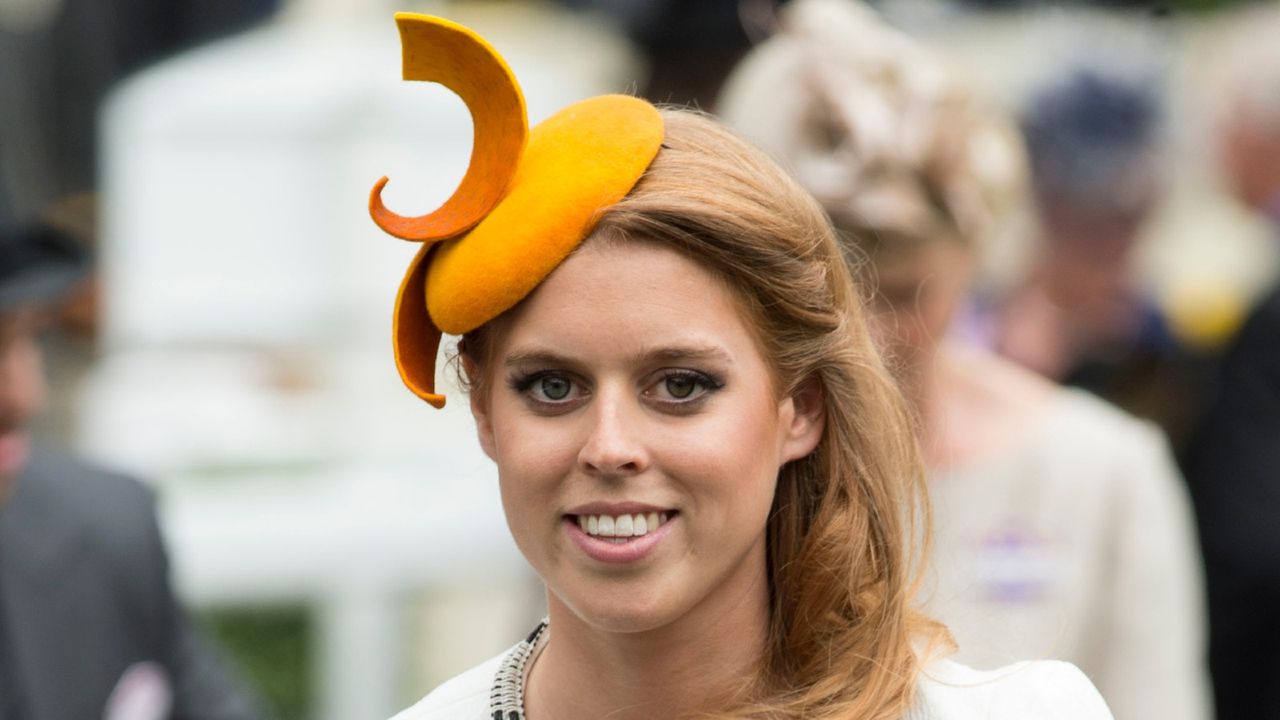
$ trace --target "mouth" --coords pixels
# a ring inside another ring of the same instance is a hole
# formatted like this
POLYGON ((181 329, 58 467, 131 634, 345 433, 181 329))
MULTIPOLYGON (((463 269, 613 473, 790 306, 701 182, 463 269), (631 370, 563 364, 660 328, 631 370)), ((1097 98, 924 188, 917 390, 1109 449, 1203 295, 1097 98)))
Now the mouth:
POLYGON ((679 511, 646 506, 616 508, 594 507, 582 507, 576 513, 563 515, 562 526, 574 545, 588 557, 597 562, 616 567, 632 566, 654 555, 680 516, 679 511))
POLYGON ((568 515, 568 519, 576 523, 581 532, 593 538, 615 544, 624 544, 646 536, 656 531, 671 520, 677 513, 673 511, 651 511, 646 513, 638 513, 614 515, 598 514, 590 514, 568 515))

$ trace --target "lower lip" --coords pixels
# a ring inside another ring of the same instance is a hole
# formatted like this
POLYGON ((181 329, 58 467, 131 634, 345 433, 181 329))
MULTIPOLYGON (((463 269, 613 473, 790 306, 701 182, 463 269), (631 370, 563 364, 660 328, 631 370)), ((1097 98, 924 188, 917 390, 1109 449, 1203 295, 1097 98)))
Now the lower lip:
POLYGON ((581 529, 574 518, 565 517, 563 521, 566 531, 577 547, 592 559, 602 563, 615 564, 625 564, 637 562, 651 554, 680 515, 673 515, 657 529, 623 543, 614 543, 599 537, 589 535, 581 529))

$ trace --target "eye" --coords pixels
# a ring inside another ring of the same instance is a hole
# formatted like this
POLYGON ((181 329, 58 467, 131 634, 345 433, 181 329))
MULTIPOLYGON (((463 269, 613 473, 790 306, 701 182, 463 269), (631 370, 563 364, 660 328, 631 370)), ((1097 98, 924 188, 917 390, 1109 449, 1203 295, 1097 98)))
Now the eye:
POLYGON ((697 388, 697 383, 695 379, 686 375, 674 375, 666 377, 665 382, 666 390, 668 394, 677 399, 687 399, 697 388))
POLYGON ((688 406, 701 400, 723 387, 723 383, 710 375, 699 371, 680 369, 663 370, 655 381, 644 394, 657 402, 672 405, 688 406))
POLYGON ((540 371, 513 376, 509 381, 509 386, 518 394, 534 405, 548 407, 566 407, 572 405, 586 393, 584 386, 567 373, 559 371, 540 371))
POLYGON ((572 385, 568 379, 560 376, 544 376, 537 383, 539 389, 541 393, 545 398, 556 401, 562 400, 569 395, 572 385))

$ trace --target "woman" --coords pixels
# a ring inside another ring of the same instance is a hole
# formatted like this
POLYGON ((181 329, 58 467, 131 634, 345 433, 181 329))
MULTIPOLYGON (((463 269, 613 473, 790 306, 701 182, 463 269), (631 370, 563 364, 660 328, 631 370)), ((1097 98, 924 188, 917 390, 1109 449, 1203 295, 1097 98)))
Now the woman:
POLYGON ((832 217, 861 273, 877 291, 871 319, 918 419, 936 530, 925 607, 950 628, 958 645, 957 660, 985 669, 1016 659, 1046 657, 1072 661, 1089 675, 1120 720, 1159 717, 1192 720, 1207 717, 1199 572, 1187 502, 1164 440, 1155 430, 1081 392, 1060 389, 995 356, 946 337, 963 303, 979 248, 1018 193, 1020 158, 1016 137, 1002 118, 984 110, 941 61, 885 25, 861 5, 831 0, 799 0, 788 8, 783 32, 757 49, 731 78, 722 105, 726 118, 790 166, 832 217))
POLYGON ((547 586, 548 620, 508 653, 447 682, 398 718, 573 720, 577 718, 1107 718, 1109 714, 1087 681, 1071 666, 1046 662, 986 675, 937 658, 946 633, 911 607, 921 468, 906 412, 867 335, 859 303, 829 225, 816 203, 764 156, 702 115, 657 110, 634 98, 594 98, 561 111, 524 138, 494 116, 499 106, 523 113, 522 100, 490 96, 506 65, 480 70, 483 42, 440 20, 400 14, 408 77, 450 82, 469 103, 478 126, 472 168, 446 214, 404 219, 383 207, 375 188, 373 216, 396 235, 445 245, 424 247, 406 275, 396 310, 395 343, 400 371, 411 388, 436 404, 433 363, 440 330, 463 335, 458 349, 482 446, 498 465, 504 508, 516 543, 547 586), (523 151, 517 163, 484 157, 500 141, 523 151), (451 62, 423 60, 437 50, 451 62))

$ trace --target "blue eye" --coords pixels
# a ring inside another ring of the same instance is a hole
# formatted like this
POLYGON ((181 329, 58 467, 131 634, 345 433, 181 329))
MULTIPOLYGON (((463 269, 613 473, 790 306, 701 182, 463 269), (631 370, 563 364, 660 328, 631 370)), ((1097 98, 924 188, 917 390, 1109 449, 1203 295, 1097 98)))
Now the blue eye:
POLYGON ((538 371, 514 376, 507 382, 514 392, 525 397, 529 402, 542 406, 569 406, 582 397, 585 389, 568 374, 558 371, 538 371))
POLYGON ((561 376, 557 376, 551 375, 542 377, 537 384, 542 395, 551 400, 556 401, 565 399, 569 394, 572 386, 569 380, 561 376))

